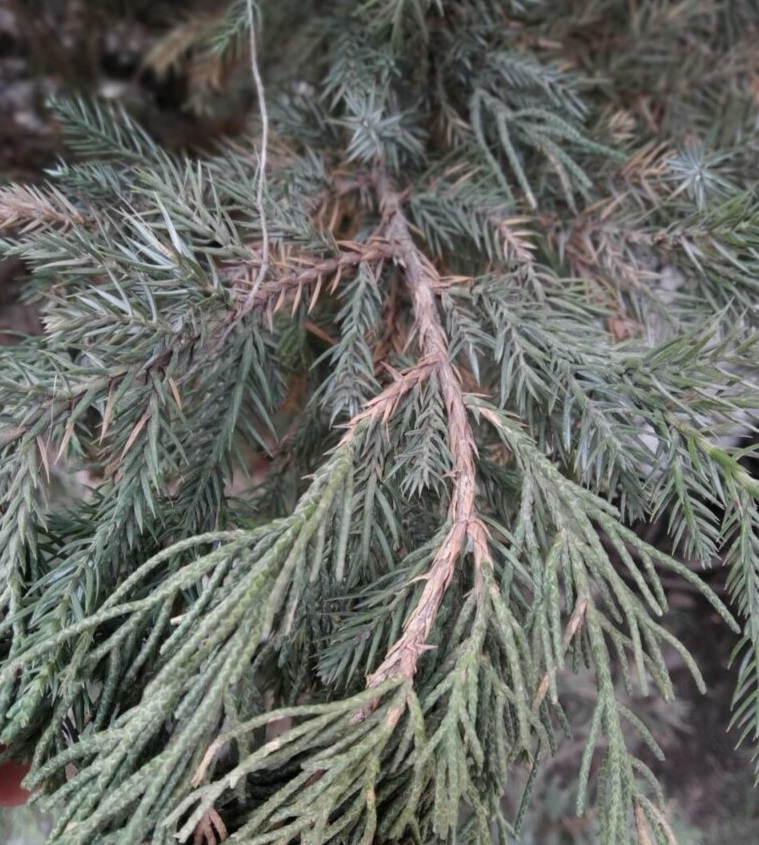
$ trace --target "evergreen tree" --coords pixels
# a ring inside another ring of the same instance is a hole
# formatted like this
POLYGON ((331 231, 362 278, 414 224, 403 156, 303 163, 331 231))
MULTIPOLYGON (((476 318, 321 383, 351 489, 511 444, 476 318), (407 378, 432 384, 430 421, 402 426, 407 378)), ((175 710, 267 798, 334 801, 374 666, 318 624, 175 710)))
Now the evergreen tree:
POLYGON ((62 845, 204 843, 514 842, 537 775, 568 729, 560 681, 567 673, 591 666, 596 689, 578 780, 576 813, 596 805, 603 845, 672 843, 657 779, 630 744, 630 727, 658 755, 655 737, 618 692, 674 695, 665 653, 677 650, 701 685, 698 666, 661 620, 672 573, 700 589, 741 638, 734 718, 743 740, 759 737, 759 485, 741 465, 735 431, 752 431, 757 406, 759 230, 756 38, 759 16, 755 0, 328 0, 308 3, 235 1, 219 16, 180 23, 151 59, 193 68, 196 108, 235 90, 234 108, 251 101, 252 131, 197 161, 168 153, 120 110, 69 98, 53 104, 74 156, 54 168, 43 186, 9 185, 0 191, 3 254, 22 258, 33 272, 28 294, 44 302, 45 336, 0 351, 1 740, 9 757, 33 759, 30 786, 62 811, 50 841, 62 845), (45 491, 57 465, 87 470, 97 481, 90 495, 62 510, 48 507, 45 491), (729 571, 730 610, 684 559, 708 566, 719 556, 729 571), (667 514, 673 556, 641 540, 629 525, 667 514), (507 815, 501 798, 527 772, 520 811, 507 815))

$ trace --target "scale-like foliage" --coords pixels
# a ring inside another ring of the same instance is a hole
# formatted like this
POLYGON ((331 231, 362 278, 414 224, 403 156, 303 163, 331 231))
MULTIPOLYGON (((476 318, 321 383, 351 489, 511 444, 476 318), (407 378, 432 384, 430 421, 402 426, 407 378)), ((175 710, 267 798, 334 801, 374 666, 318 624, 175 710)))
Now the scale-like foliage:
POLYGON ((561 679, 588 668, 595 682, 577 777, 577 814, 594 804, 603 845, 672 843, 662 792, 640 749, 661 755, 654 733, 634 711, 635 695, 675 696, 666 652, 675 649, 702 687, 698 666, 663 621, 673 577, 701 591, 740 638, 735 720, 743 737, 759 747, 759 487, 743 466, 736 433, 752 430, 759 401, 756 303, 759 262, 755 164, 759 138, 751 33, 759 24, 754 2, 375 0, 295 4, 238 2, 166 37, 175 71, 184 55, 253 73, 252 139, 229 142, 201 162, 172 157, 121 110, 73 100, 53 104, 75 158, 50 170, 48 184, 0 188, 2 252, 23 258, 33 274, 28 292, 42 303, 45 334, 0 352, 0 740, 12 755, 29 755, 38 798, 62 810, 50 842, 71 845, 191 842, 290 843, 513 842, 529 806, 531 784, 570 726, 561 679), (93 490, 61 509, 48 507, 45 490, 57 464, 87 471, 93 490), (729 570, 730 611, 680 555, 709 566, 720 554, 729 570), (628 525, 652 517, 666 518, 675 557, 645 543, 628 525), (529 771, 521 809, 512 817, 501 799, 529 771))

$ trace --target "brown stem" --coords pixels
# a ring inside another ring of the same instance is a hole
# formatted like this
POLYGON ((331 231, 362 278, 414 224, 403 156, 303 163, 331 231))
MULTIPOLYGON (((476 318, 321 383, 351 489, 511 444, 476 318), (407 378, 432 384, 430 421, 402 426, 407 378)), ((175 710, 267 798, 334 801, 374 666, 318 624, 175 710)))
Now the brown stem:
MULTIPOLYGON (((322 283, 326 278, 338 281, 343 271, 363 263, 378 262, 388 257, 390 253, 388 245, 378 238, 372 238, 364 244, 354 243, 339 245, 345 247, 350 247, 334 257, 316 260, 309 257, 297 258, 289 255, 280 264, 272 257, 270 261, 269 273, 273 278, 258 285, 251 297, 249 292, 239 308, 239 313, 247 313, 252 310, 262 310, 272 305, 279 308, 289 294, 297 294, 305 287, 322 283), (299 269, 293 269, 299 262, 303 266, 299 269)), ((254 284, 248 279, 255 265, 249 261, 244 265, 226 265, 225 275, 232 282, 245 280, 245 287, 254 284)))
POLYGON ((406 624, 402 635, 390 649, 381 665, 367 680, 367 686, 373 689, 393 677, 414 678, 421 655, 430 647, 427 642, 460 556, 469 541, 478 571, 487 554, 487 529, 477 517, 475 507, 476 485, 476 446, 465 404, 460 376, 449 355, 448 340, 440 318, 435 299, 435 290, 441 282, 435 268, 416 246, 402 208, 402 197, 385 176, 377 179, 377 191, 385 223, 384 232, 394 259, 403 271, 413 307, 415 335, 425 363, 436 374, 447 410, 449 446, 453 460, 453 484, 448 516, 451 525, 427 573, 425 586, 418 603, 406 624))
MULTIPOLYGON (((389 256, 388 246, 379 238, 372 238, 364 244, 350 242, 337 244, 344 249, 336 256, 315 261, 311 256, 295 257, 288 255, 277 262, 270 253, 267 273, 270 279, 257 284, 260 266, 253 260, 242 263, 228 263, 223 266, 222 272, 228 284, 245 292, 236 308, 228 313, 214 345, 214 351, 221 349, 230 333, 244 316, 254 310, 267 312, 269 317, 294 295, 296 304, 306 288, 316 285, 311 295, 311 303, 317 298, 324 280, 329 278, 334 287, 338 284, 344 270, 366 262, 377 262, 389 256), (302 269, 292 269, 300 263, 302 269)), ((255 257, 255 250, 251 248, 251 255, 255 257)))

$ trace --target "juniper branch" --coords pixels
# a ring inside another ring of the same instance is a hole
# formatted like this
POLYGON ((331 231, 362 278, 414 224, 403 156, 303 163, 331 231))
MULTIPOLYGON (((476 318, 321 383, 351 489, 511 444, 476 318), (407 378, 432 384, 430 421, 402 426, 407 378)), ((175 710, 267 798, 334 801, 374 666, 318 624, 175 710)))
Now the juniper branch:
POLYGON ((231 286, 242 285, 256 287, 247 294, 243 311, 255 309, 264 311, 272 307, 279 308, 293 292, 297 297, 303 288, 315 286, 310 298, 313 302, 318 297, 325 280, 330 279, 333 288, 340 282, 343 272, 362 263, 373 264, 390 256, 389 246, 377 237, 372 237, 364 244, 352 243, 336 243, 339 252, 335 257, 317 258, 310 254, 299 256, 291 254, 283 255, 269 264, 269 273, 274 274, 275 278, 261 282, 257 285, 249 280, 250 271, 260 272, 261 263, 259 259, 244 263, 224 264, 223 276, 231 286))
POLYGON ((385 174, 377 176, 377 194, 384 223, 386 237, 393 251, 393 258, 402 270, 411 297, 414 316, 414 330, 423 361, 430 364, 438 378, 448 414, 448 442, 454 462, 452 492, 448 515, 450 528, 430 567, 423 592, 412 614, 405 624, 403 634, 387 653, 383 662, 367 680, 368 687, 375 687, 396 676, 414 677, 442 602, 466 543, 471 542, 475 565, 479 569, 487 558, 488 531, 476 512, 476 446, 463 395, 460 376, 455 365, 451 362, 446 334, 438 313, 434 293, 439 281, 437 272, 416 246, 404 214, 402 197, 385 174))

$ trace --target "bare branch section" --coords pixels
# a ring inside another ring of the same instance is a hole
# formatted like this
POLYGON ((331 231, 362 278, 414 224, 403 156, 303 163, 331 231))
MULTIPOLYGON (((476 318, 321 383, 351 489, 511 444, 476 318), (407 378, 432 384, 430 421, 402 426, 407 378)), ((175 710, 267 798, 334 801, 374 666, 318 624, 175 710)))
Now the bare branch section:
POLYGON ((269 260, 268 273, 269 278, 252 291, 260 269, 260 259, 242 264, 227 264, 224 268, 224 274, 229 283, 248 290, 247 297, 253 296, 250 302, 240 306, 240 312, 257 309, 264 310, 273 306, 276 311, 292 296, 299 298, 306 287, 317 286, 310 296, 312 302, 316 300, 325 281, 334 286, 338 285, 343 273, 363 263, 376 263, 391 256, 389 245, 379 238, 373 238, 364 243, 337 243, 342 250, 337 256, 317 260, 310 256, 295 256, 287 254, 276 260, 271 256, 269 260), (255 280, 249 279, 252 272, 255 280))
POLYGON ((379 177, 377 190, 385 223, 385 234, 395 261, 403 270, 413 307, 415 334, 426 366, 436 374, 447 409, 449 446, 453 459, 453 489, 448 513, 450 528, 429 570, 424 590, 400 638, 390 649, 381 665, 367 680, 368 688, 375 688, 391 678, 401 676, 412 679, 415 675, 420 657, 428 647, 427 641, 461 554, 470 545, 478 569, 487 556, 487 530, 476 514, 476 446, 465 404, 460 376, 449 355, 448 340, 435 302, 435 290, 440 284, 439 275, 434 267, 415 245, 402 206, 402 197, 385 177, 379 177))

